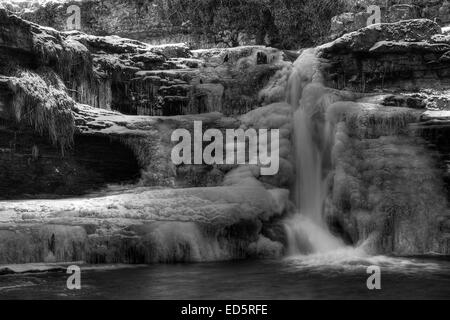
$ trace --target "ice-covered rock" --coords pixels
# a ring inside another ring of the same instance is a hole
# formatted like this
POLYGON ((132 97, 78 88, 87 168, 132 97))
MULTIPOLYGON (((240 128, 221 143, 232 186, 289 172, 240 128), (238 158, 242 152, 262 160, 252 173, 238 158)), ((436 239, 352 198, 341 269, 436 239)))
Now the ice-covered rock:
POLYGON ((59 200, 40 200, 17 202, 0 202, 0 264, 19 263, 85 261, 89 263, 132 263, 208 261, 243 258, 252 253, 251 243, 257 240, 263 222, 279 213, 280 204, 273 208, 272 195, 259 184, 211 188, 150 190, 146 189, 133 189, 121 194, 90 198, 59 200))
POLYGON ((445 239, 445 234, 439 231, 438 222, 440 216, 448 216, 448 211, 441 173, 431 151, 427 149, 424 139, 400 135, 383 136, 378 138, 356 139, 343 123, 339 126, 334 152, 335 166, 333 191, 330 196, 328 209, 329 219, 345 233, 349 235, 355 244, 361 244, 368 240, 371 253, 387 252, 401 255, 424 254, 433 252, 448 253, 448 244, 445 239))

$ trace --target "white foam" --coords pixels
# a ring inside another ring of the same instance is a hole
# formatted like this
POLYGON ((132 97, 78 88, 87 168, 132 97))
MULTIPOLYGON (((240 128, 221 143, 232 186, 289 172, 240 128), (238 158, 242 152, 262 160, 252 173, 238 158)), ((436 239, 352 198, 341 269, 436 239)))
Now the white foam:
POLYGON ((364 271, 370 266, 379 266, 382 272, 407 274, 422 273, 435 273, 442 270, 443 265, 435 262, 426 262, 419 259, 402 257, 378 256, 371 256, 365 252, 362 246, 357 248, 350 247, 346 247, 324 253, 315 253, 308 255, 298 255, 287 257, 285 260, 287 270, 298 272, 299 269, 320 272, 324 271, 359 272, 364 271))

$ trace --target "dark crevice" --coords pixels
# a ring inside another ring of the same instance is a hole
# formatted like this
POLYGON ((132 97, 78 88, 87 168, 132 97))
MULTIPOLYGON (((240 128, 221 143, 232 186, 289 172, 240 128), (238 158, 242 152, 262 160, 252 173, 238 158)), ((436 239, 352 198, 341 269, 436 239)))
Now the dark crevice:
POLYGON ((4 127, 0 128, 0 200, 52 198, 61 198, 85 195, 102 189, 110 184, 120 184, 135 183, 140 177, 140 168, 132 151, 118 141, 108 138, 93 136, 75 136, 73 147, 62 157, 58 149, 51 145, 45 137, 41 137, 28 130, 4 127))

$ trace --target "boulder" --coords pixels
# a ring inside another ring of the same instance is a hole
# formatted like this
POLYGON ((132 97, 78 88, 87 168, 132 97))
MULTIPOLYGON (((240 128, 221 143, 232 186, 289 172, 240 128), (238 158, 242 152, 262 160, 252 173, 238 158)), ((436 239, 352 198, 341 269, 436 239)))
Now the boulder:
POLYGON ((434 35, 441 33, 441 29, 438 24, 430 20, 423 19, 403 21, 393 23, 388 23, 371 25, 357 31, 349 33, 330 43, 320 46, 319 50, 325 54, 334 54, 347 51, 356 52, 366 52, 378 42, 383 41, 397 41, 418 42, 428 40, 434 35))

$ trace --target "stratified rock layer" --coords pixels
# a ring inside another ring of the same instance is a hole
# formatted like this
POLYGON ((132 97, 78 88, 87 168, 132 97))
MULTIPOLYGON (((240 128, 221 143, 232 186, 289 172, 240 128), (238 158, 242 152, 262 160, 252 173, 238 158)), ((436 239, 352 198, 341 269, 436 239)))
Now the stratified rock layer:
POLYGON ((368 92, 376 89, 381 90, 388 88, 400 90, 420 91, 420 88, 431 88, 444 89, 450 77, 450 65, 446 57, 450 48, 444 37, 440 36, 441 30, 437 24, 429 20, 418 19, 405 21, 389 24, 373 25, 348 34, 332 42, 319 47, 320 56, 328 60, 329 66, 325 72, 328 85, 339 89, 348 88, 361 92, 368 92))
POLYGON ((376 10, 368 6, 376 6, 381 9, 379 18, 381 23, 392 23, 404 20, 408 20, 424 18, 435 21, 443 27, 450 23, 450 3, 446 0, 392 0, 388 1, 380 0, 365 0, 359 2, 353 7, 351 12, 346 12, 332 18, 331 23, 330 38, 333 40, 343 35, 357 30, 378 22, 375 18, 376 10))
POLYGON ((224 1, 202 0, 153 0, 149 1, 135 0, 112 0, 102 1, 96 0, 72 1, 62 0, 44 1, 37 4, 32 2, 12 3, 5 0, 4 6, 30 21, 64 31, 74 27, 74 10, 67 11, 72 4, 80 7, 80 31, 100 36, 113 35, 130 38, 153 44, 162 44, 184 42, 197 49, 201 48, 230 47, 254 45, 268 45, 286 49, 296 49, 300 46, 311 46, 327 36, 329 30, 331 17, 344 11, 348 1, 309 0, 305 1, 263 0, 228 0, 224 1))

